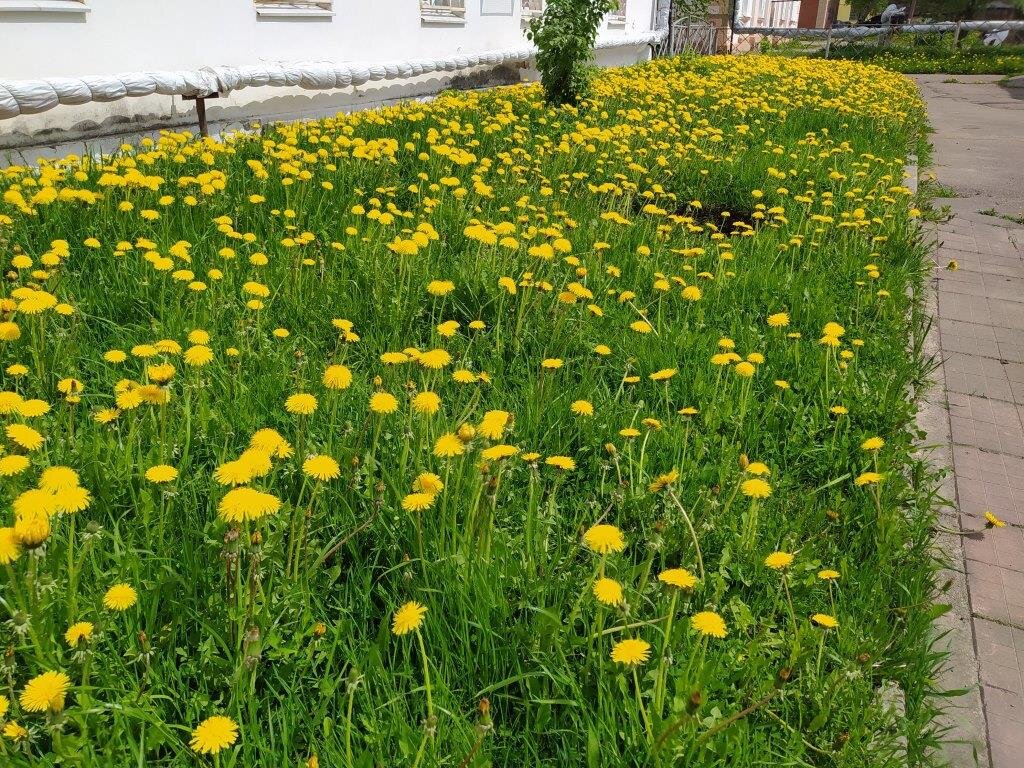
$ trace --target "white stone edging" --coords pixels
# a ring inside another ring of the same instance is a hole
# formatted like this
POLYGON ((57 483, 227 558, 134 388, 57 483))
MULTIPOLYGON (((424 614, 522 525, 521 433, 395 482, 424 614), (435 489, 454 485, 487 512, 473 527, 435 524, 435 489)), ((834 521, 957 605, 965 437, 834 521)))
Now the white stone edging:
MULTIPOLYGON (((321 61, 272 63, 246 66, 209 66, 194 70, 133 72, 119 74, 31 80, 0 80, 0 119, 40 113, 61 105, 79 105, 91 102, 107 102, 156 94, 168 96, 204 97, 216 94, 221 95, 249 87, 297 87, 312 90, 330 90, 362 85, 371 81, 403 80, 435 72, 455 72, 476 67, 528 62, 537 54, 534 45, 517 48, 456 55, 432 59, 426 58, 367 63, 321 61)), ((594 44, 597 49, 628 47, 656 44, 666 37, 666 30, 653 30, 648 32, 603 37, 594 44)))

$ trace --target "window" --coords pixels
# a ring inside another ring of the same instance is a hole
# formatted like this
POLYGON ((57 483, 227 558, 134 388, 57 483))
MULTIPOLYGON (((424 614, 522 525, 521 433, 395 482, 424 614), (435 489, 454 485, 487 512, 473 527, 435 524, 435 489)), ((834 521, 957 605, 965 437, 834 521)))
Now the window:
POLYGON ((461 24, 465 22, 466 10, 465 0, 420 0, 422 21, 433 23, 446 23, 461 24))
POLYGON ((332 2, 326 0, 322 1, 310 0, 255 0, 255 7, 257 15, 264 17, 316 17, 333 16, 332 2))
POLYGON ((512 16, 514 12, 514 0, 481 0, 481 16, 512 16))
POLYGON ((544 0, 521 0, 522 6, 522 16, 527 19, 541 16, 543 14, 544 4, 544 0))
POLYGON ((85 0, 0 0, 0 14, 5 12, 34 13, 70 13, 81 14, 88 13, 91 9, 86 5, 85 0))
POLYGON ((626 12, 627 0, 617 0, 617 6, 610 11, 609 16, 609 24, 614 25, 624 25, 626 21, 626 12))

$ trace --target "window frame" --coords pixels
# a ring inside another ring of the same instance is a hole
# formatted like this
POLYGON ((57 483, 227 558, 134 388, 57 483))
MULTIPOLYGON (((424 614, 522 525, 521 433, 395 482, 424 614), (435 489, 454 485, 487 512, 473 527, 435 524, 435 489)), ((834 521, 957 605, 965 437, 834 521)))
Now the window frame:
POLYGON ((335 15, 333 0, 254 0, 253 4, 255 12, 261 18, 328 18, 335 15))
POLYGON ((521 17, 528 20, 542 17, 544 10, 545 0, 521 0, 521 17), (541 7, 538 9, 531 7, 531 3, 538 3, 541 7))
POLYGON ((0 0, 0 21, 4 14, 9 13, 86 14, 92 10, 85 0, 0 0))
POLYGON ((627 0, 618 0, 618 7, 609 12, 608 17, 608 25, 611 26, 618 27, 625 26, 627 19, 627 0))
POLYGON ((426 0, 420 0, 420 18, 422 23, 433 24, 441 24, 464 25, 467 19, 467 7, 466 0, 442 0, 442 4, 436 4, 426 0))

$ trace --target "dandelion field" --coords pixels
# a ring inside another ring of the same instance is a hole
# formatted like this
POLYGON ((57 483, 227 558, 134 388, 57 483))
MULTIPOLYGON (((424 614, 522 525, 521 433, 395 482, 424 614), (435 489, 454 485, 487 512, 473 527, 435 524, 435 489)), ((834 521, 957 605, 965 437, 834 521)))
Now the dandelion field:
POLYGON ((545 107, 538 85, 441 96, 436 100, 206 140, 170 133, 101 159, 75 158, 0 171, 0 255, 8 272, 1 305, 4 528, 0 529, 0 595, 5 653, 0 692, 4 765, 158 766, 891 765, 900 753, 921 761, 931 745, 927 683, 937 660, 929 650, 931 501, 924 469, 913 457, 913 388, 924 378, 920 311, 911 295, 925 273, 902 163, 916 147, 923 108, 909 80, 867 65, 754 56, 654 62, 598 74, 592 98, 578 109, 545 107), (880 690, 897 685, 907 694, 902 716, 883 706, 880 690))

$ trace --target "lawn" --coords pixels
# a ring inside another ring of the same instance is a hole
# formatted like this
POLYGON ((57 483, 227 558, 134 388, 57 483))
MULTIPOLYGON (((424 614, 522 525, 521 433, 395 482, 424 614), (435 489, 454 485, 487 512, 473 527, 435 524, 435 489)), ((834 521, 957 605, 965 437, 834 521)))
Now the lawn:
POLYGON ((874 64, 896 72, 929 74, 944 73, 958 75, 985 74, 1013 75, 1024 74, 1024 45, 984 46, 977 34, 965 36, 960 46, 955 46, 950 35, 915 36, 896 34, 887 46, 879 47, 876 41, 858 41, 845 45, 832 45, 831 57, 874 64))
POLYGON ((0 251, 7 271, 1 318, 4 442, 0 478, 9 507, 0 537, 4 670, 0 701, 4 765, 175 766, 890 766, 903 755, 917 763, 930 751, 931 608, 931 483, 914 454, 914 389, 927 373, 919 350, 924 323, 915 296, 926 270, 902 167, 919 143, 923 106, 907 78, 861 64, 756 56, 658 61, 598 74, 592 98, 577 109, 545 107, 538 85, 465 93, 311 122, 273 125, 212 140, 171 132, 99 159, 77 157, 0 171, 0 251), (904 712, 883 703, 902 689, 904 712))

